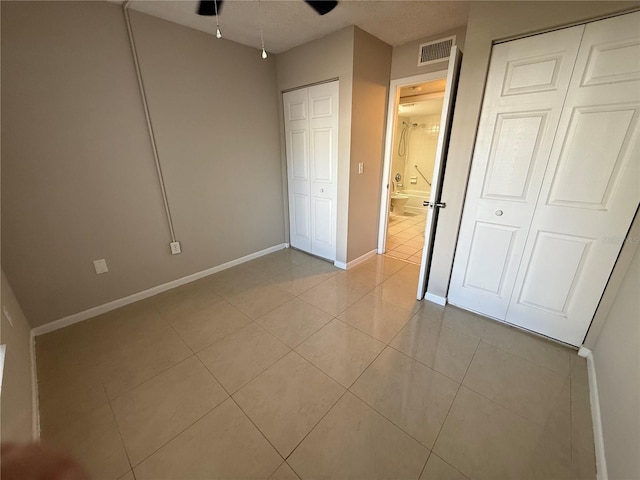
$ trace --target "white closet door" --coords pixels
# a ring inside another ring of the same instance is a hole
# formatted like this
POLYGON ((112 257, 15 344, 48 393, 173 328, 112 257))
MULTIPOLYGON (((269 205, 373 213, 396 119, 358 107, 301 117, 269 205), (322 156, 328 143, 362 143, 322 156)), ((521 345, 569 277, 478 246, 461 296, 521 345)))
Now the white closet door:
POLYGON ((639 143, 640 77, 640 12, 587 24, 549 162, 507 315, 507 321, 574 345, 581 345, 640 200, 640 147, 639 143))
POLYGON ((496 45, 493 50, 460 231, 448 297, 450 303, 499 319, 505 318, 544 174, 577 54, 584 25, 496 45))
POLYGON ((338 99, 339 85, 337 81, 288 92, 283 95, 285 115, 285 126, 288 182, 289 190, 290 242, 292 246, 330 260, 335 260, 336 250, 337 186, 338 140, 338 99))
POLYGON ((284 93, 283 97, 284 107, 286 146, 287 170, 289 202, 290 242, 291 246, 311 253, 311 216, 309 146, 309 107, 307 88, 284 93))

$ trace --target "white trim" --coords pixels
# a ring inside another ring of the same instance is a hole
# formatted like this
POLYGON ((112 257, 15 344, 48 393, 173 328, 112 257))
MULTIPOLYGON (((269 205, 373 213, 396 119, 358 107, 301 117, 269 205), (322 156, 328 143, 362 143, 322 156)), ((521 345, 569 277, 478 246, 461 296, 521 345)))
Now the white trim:
POLYGON ((439 71, 392 80, 390 83, 386 127, 383 174, 381 189, 380 218, 379 224, 378 245, 377 254, 384 254, 386 247, 386 235, 388 222, 389 198, 389 188, 391 177, 393 138, 397 117, 397 110, 399 101, 400 87, 410 85, 447 78, 448 69, 439 71))
POLYGON ((375 249, 347 263, 344 262, 334 261, 334 266, 343 270, 347 270, 356 266, 377 255, 378 253, 377 249, 375 249))
POLYGON ((272 247, 259 251, 225 263, 172 281, 107 303, 102 305, 85 310, 51 322, 32 329, 32 333, 37 336, 51 332, 88 319, 124 306, 205 277, 265 255, 287 248, 287 243, 282 243, 272 247))
POLYGON ((40 440, 40 426, 39 403, 39 393, 37 375, 36 350, 35 345, 35 336, 33 330, 30 333, 30 355, 32 402, 32 439, 36 442, 40 440))
POLYGON ((593 428, 597 473, 597 480, 608 480, 608 475, 604 444, 604 440, 598 389, 596 374, 595 361, 591 350, 581 346, 577 355, 586 358, 589 383, 590 400, 593 428))
POLYGON ((447 304, 447 300, 446 297, 437 296, 437 295, 426 292, 424 298, 426 300, 437 304, 441 306, 445 306, 447 304))

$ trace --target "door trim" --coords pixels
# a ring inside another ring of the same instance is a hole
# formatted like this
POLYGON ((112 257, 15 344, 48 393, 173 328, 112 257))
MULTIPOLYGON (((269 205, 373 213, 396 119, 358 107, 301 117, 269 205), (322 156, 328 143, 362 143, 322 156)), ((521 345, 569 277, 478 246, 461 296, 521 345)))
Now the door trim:
POLYGON ((392 80, 390 83, 386 125, 385 144, 382 182, 381 187, 381 198, 379 222, 378 245, 377 250, 378 254, 384 254, 386 247, 386 235, 388 224, 388 214, 390 203, 389 187, 391 175, 392 157, 393 137, 396 125, 397 111, 401 87, 447 78, 448 69, 444 69, 439 71, 392 80))

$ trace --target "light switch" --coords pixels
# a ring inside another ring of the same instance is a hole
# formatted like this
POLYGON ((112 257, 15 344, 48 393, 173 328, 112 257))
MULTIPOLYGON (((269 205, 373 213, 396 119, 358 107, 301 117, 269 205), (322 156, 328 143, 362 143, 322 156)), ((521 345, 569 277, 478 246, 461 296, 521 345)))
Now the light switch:
POLYGON ((358 174, 363 174, 364 172, 364 164, 365 163, 361 162, 359 163, 358 164, 358 174))

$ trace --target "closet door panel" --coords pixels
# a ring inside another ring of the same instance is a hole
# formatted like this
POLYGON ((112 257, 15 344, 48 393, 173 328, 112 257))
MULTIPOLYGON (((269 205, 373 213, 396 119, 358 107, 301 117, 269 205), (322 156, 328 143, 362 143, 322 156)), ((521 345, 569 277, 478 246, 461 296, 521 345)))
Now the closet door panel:
POLYGON ((579 46, 584 26, 578 26, 567 29, 505 43, 494 46, 476 143, 448 298, 449 302, 504 321, 541 186, 579 46))
POLYGON ((627 231, 640 202, 640 29, 640 13, 634 13, 587 24, 541 191, 507 317, 507 321, 574 345, 581 345, 605 287, 627 231))

